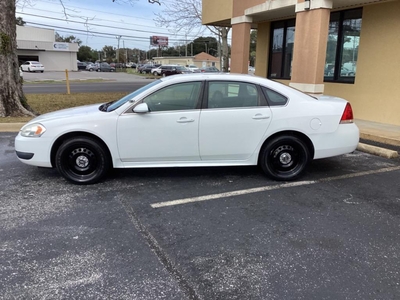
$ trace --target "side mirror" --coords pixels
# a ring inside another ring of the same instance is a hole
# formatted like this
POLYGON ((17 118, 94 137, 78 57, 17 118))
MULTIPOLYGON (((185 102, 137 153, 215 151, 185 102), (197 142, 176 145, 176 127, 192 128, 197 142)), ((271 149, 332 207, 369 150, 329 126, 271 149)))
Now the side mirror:
POLYGON ((150 111, 148 107, 147 103, 142 103, 138 105, 132 110, 136 113, 145 113, 150 112, 150 111))

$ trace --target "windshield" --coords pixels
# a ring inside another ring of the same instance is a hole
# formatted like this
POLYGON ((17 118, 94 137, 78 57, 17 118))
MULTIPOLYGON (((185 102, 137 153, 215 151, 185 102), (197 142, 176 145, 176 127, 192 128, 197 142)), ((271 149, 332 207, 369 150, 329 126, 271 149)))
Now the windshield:
POLYGON ((137 90, 129 94, 117 101, 113 103, 107 107, 107 112, 113 111, 135 97, 141 93, 154 86, 160 83, 162 81, 160 80, 156 80, 149 84, 140 88, 137 90))

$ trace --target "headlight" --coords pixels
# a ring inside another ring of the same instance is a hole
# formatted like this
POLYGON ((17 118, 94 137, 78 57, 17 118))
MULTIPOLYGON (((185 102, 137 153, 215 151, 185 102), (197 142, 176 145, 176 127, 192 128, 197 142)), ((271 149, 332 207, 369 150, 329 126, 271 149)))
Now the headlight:
POLYGON ((30 124, 23 127, 20 131, 21 136, 28 137, 40 137, 46 130, 46 128, 42 125, 37 123, 35 124, 30 124))

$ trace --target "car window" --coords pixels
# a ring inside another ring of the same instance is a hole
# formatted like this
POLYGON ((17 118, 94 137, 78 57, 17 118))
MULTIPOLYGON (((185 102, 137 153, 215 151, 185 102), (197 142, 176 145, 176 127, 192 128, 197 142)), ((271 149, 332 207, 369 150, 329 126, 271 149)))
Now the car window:
POLYGON ((146 97, 142 102, 147 104, 150 110, 154 112, 161 111, 183 110, 196 109, 201 89, 201 82, 190 82, 186 83, 177 84, 170 86, 164 88, 146 97))
POLYGON ((113 102, 109 107, 108 105, 107 112, 108 112, 112 111, 116 109, 137 96, 156 85, 161 83, 163 81, 159 80, 156 80, 146 85, 127 95, 115 102, 113 102))
POLYGON ((287 104, 288 98, 285 96, 276 92, 265 87, 262 87, 262 90, 264 94, 267 99, 269 105, 272 106, 283 106, 287 104))
POLYGON ((222 108, 245 107, 251 107, 258 106, 258 100, 259 98, 258 91, 255 85, 250 83, 236 82, 210 82, 208 90, 208 108, 222 108))

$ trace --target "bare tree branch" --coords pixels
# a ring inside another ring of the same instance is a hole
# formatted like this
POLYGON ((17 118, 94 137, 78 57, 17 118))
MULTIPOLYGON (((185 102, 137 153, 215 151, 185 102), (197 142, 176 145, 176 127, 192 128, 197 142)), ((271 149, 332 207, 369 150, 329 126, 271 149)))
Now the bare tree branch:
POLYGON ((162 12, 155 14, 155 21, 157 26, 169 28, 174 35, 183 31, 185 35, 191 33, 197 35, 203 34, 207 29, 221 39, 222 44, 221 46, 223 62, 223 69, 228 70, 228 55, 229 49, 227 39, 230 28, 228 27, 219 27, 202 25, 202 0, 173 0, 168 2, 163 3, 165 8, 162 12))

